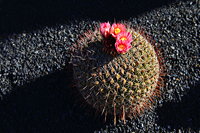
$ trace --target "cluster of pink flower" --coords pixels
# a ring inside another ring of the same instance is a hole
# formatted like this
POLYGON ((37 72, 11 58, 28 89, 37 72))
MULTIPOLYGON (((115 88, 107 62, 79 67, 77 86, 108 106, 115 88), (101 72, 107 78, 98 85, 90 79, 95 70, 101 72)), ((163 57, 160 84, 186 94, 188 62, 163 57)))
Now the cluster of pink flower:
POLYGON ((100 26, 100 31, 102 35, 105 38, 103 39, 107 39, 111 37, 115 38, 115 40, 116 40, 114 45, 116 50, 119 54, 123 54, 127 52, 132 47, 131 44, 132 40, 132 36, 131 33, 126 31, 126 29, 125 25, 121 24, 120 23, 116 24, 115 23, 111 26, 109 22, 105 23, 101 23, 100 26))

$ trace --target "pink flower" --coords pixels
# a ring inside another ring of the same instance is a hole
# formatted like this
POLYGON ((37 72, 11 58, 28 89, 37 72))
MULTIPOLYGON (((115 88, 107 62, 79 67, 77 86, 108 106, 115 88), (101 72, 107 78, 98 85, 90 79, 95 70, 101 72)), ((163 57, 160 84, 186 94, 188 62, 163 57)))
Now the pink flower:
POLYGON ((126 29, 125 25, 121 24, 115 24, 115 23, 111 26, 110 33, 111 33, 113 37, 118 37, 116 36, 122 32, 125 32, 126 30, 126 29))
POLYGON ((128 43, 125 41, 121 40, 117 40, 115 44, 115 47, 117 51, 119 54, 123 54, 130 50, 131 46, 132 47, 130 43, 128 43))
POLYGON ((100 26, 100 31, 102 35, 106 38, 110 35, 110 27, 111 27, 109 22, 105 23, 101 23, 100 26))
POLYGON ((129 44, 133 41, 132 38, 132 36, 130 32, 123 32, 117 35, 117 40, 120 40, 129 44))

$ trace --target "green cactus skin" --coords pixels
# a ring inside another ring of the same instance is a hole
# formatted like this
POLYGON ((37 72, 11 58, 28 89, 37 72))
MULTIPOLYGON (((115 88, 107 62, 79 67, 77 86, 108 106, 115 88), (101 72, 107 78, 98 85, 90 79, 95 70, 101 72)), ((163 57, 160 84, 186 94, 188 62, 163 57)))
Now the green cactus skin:
POLYGON ((125 122, 125 117, 131 118, 135 117, 143 113, 145 109, 150 109, 156 95, 159 94, 158 83, 160 72, 160 68, 159 61, 153 46, 141 35, 137 32, 129 28, 128 31, 132 33, 133 37, 132 48, 125 54, 118 54, 114 51, 108 52, 104 47, 102 43, 103 39, 98 29, 89 32, 82 36, 79 40, 77 44, 73 46, 72 51, 71 62, 73 65, 73 77, 75 81, 77 87, 87 103, 94 107, 98 111, 105 115, 105 119, 108 113, 114 116, 114 122, 116 125, 116 117, 120 117, 125 122))

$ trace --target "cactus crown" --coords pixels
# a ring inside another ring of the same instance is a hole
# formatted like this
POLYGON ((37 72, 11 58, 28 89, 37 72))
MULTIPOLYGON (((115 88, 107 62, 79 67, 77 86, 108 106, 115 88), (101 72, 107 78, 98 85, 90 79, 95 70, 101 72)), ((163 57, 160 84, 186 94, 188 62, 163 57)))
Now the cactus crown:
POLYGON ((153 46, 142 36, 131 28, 129 26, 126 31, 118 35, 116 34, 124 30, 125 25, 121 24, 117 27, 116 25, 109 28, 109 24, 107 23, 103 25, 101 23, 101 28, 103 27, 106 29, 97 29, 89 32, 84 35, 72 49, 72 54, 71 61, 73 65, 73 71, 74 79, 80 92, 86 101, 97 110, 106 115, 110 114, 114 116, 114 123, 116 123, 116 117, 120 117, 124 122, 126 117, 132 118, 137 116, 144 112, 145 109, 151 108, 151 105, 155 96, 158 92, 157 88, 157 83, 159 79, 160 69, 159 62, 155 51, 153 46), (121 42, 123 46, 119 46, 121 42), (119 40, 121 36, 122 40, 119 40), (122 37, 126 37, 125 39, 122 37), (118 49, 116 48, 121 47, 118 49))

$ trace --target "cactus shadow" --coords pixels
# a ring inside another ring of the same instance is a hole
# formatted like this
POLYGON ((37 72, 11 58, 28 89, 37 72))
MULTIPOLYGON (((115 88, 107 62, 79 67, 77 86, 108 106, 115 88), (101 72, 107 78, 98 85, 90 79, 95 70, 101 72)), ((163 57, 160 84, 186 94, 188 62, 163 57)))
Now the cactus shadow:
POLYGON ((37 79, 21 87, 15 87, 10 95, 6 96, 0 104, 0 118, 1 122, 0 131, 3 132, 13 132, 17 131, 22 132, 72 132, 74 133, 85 132, 89 133, 102 127, 103 124, 99 117, 95 117, 91 114, 92 110, 85 105, 82 103, 85 106, 81 106, 77 99, 81 102, 81 98, 79 94, 73 95, 78 90, 72 90, 74 89, 71 85, 71 80, 72 74, 71 70, 61 70, 37 79))
POLYGON ((181 102, 176 102, 178 103, 172 102, 168 102, 164 103, 162 107, 160 107, 157 109, 158 117, 157 124, 161 126, 166 128, 173 129, 178 129, 182 128, 187 129, 189 128, 194 129, 199 129, 200 127, 200 122, 199 124, 200 118, 200 88, 200 84, 195 85, 197 86, 192 86, 190 91, 183 97, 181 102))
MULTIPOLYGON (((91 78, 90 75, 92 75, 92 73, 98 74, 98 72, 100 72, 104 74, 105 72, 103 69, 105 65, 105 64, 109 64, 109 63, 120 55, 115 52, 115 55, 111 55, 110 53, 105 53, 107 52, 103 51, 103 48, 105 48, 101 41, 94 41, 87 44, 89 45, 86 46, 81 47, 81 45, 79 48, 78 47, 72 58, 70 65, 71 69, 74 64, 74 69, 75 73, 72 74, 74 78, 74 81, 72 81, 75 87, 74 90, 76 90, 75 94, 78 95, 76 94, 80 95, 77 97, 82 97, 82 99, 80 99, 79 103, 84 103, 85 107, 90 108, 88 109, 93 111, 92 112, 93 116, 99 116, 100 114, 100 119, 105 122, 105 117, 103 113, 102 115, 102 110, 99 110, 92 107, 92 105, 89 105, 83 97, 89 95, 91 90, 89 89, 84 89, 84 91, 82 91, 82 94, 80 93, 82 88, 83 88, 83 85, 79 85, 83 82, 88 80, 88 77, 91 78)), ((112 117, 113 118, 112 114, 107 114, 106 119, 106 124, 113 123, 112 117)), ((96 98, 98 99, 92 99, 94 100, 93 102, 100 99, 96 98)), ((96 78, 93 78, 89 80, 92 80, 96 78)), ((90 81, 91 83, 94 81, 90 81)))
MULTIPOLYGON (((103 51, 103 48, 105 48, 101 41, 92 41, 94 42, 89 42, 87 46, 81 46, 81 45, 77 48, 76 49, 72 58, 71 64, 75 66, 76 67, 80 67, 77 69, 75 68, 75 70, 79 70, 79 71, 81 70, 90 74, 91 73, 95 70, 99 68, 100 68, 106 64, 107 64, 120 55, 115 52, 117 51, 114 51, 116 55, 112 55, 103 51), (87 61, 88 59, 88 63, 87 61)), ((72 51, 74 51, 73 49, 72 51)))
POLYGON ((135 1, 117 0, 114 1, 110 0, 80 0, 82 1, 76 0, 61 0, 57 1, 49 0, 28 0, 30 1, 22 0, 0 0, 0 10, 1 8, 0 17, 1 21, 0 22, 0 32, 6 36, 10 34, 23 32, 25 30, 32 31, 41 27, 52 26, 58 24, 62 24, 67 22, 71 22, 74 20, 78 20, 87 19, 94 20, 107 21, 122 20, 137 16, 137 15, 173 2, 173 0, 147 0, 149 1, 143 0, 133 0, 135 1))

